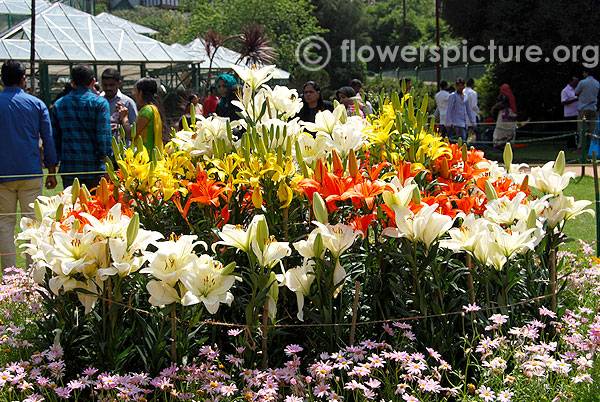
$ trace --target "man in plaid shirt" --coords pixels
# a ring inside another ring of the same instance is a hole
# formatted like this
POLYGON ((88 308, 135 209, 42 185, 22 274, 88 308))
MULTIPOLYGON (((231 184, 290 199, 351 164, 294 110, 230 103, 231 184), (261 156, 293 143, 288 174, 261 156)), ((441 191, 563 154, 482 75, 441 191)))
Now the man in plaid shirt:
POLYGON ((72 84, 74 88, 69 94, 59 99, 54 105, 51 112, 53 137, 60 162, 60 172, 63 176, 63 184, 65 188, 73 184, 74 178, 78 177, 80 183, 85 184, 88 188, 97 187, 105 169, 105 157, 112 154, 111 142, 112 138, 110 124, 109 103, 105 98, 95 95, 91 90, 96 82, 93 71, 89 66, 80 64, 73 67, 72 72, 72 84), (77 174, 64 174, 77 172, 77 174), (86 174, 81 172, 91 172, 86 174))

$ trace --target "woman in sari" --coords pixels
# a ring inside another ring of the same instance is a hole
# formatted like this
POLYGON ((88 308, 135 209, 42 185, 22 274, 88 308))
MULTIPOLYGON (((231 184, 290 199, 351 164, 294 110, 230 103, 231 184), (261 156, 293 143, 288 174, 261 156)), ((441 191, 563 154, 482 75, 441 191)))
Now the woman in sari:
POLYGON ((495 116, 497 112, 496 126, 493 135, 493 139, 494 147, 498 149, 502 149, 506 143, 514 140, 516 133, 516 119, 517 115, 516 102, 512 90, 508 84, 503 84, 500 90, 500 94, 497 99, 497 103, 493 106, 491 111, 493 116, 495 116))
POLYGON ((137 135, 141 136, 143 143, 149 154, 151 160, 153 160, 153 149, 156 147, 162 154, 163 150, 163 131, 162 104, 158 92, 158 84, 156 80, 148 77, 144 77, 137 81, 133 88, 132 95, 140 108, 138 115, 135 122, 135 132, 132 133, 131 126, 127 118, 127 108, 121 105, 119 109, 119 122, 123 127, 126 133, 126 138, 132 138, 134 142, 137 135))

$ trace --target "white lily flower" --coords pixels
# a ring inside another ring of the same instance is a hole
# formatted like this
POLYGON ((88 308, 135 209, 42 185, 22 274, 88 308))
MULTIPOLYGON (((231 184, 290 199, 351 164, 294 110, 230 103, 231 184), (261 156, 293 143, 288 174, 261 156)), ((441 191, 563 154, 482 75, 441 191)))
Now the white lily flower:
POLYGON ((181 278, 181 282, 187 290, 186 294, 182 297, 181 302, 184 306, 194 305, 202 302, 210 314, 215 314, 218 310, 220 303, 231 305, 234 297, 229 291, 236 279, 234 275, 223 275, 223 265, 208 255, 201 255, 192 265, 181 278))
POLYGON ((489 201, 486 205, 486 209, 484 212, 484 217, 490 221, 500 225, 511 225, 516 221, 523 220, 527 220, 530 212, 528 205, 523 203, 523 202, 527 196, 524 192, 518 192, 516 196, 511 200, 506 196, 501 198, 489 201))
POLYGON ((56 273, 69 276, 73 271, 80 272, 84 271, 86 266, 96 263, 92 256, 90 248, 96 239, 96 234, 92 232, 82 233, 71 231, 70 233, 56 232, 52 236, 54 241, 53 245, 47 244, 50 248, 46 254, 49 260, 54 260, 52 264, 56 273))
POLYGON ((244 252, 249 252, 251 249, 251 243, 252 239, 255 235, 256 226, 259 220, 265 218, 261 215, 256 215, 254 217, 246 230, 241 226, 228 224, 224 225, 222 230, 216 234, 223 240, 213 243, 212 247, 213 253, 218 245, 224 245, 236 248, 244 252))
POLYGON ((505 231, 501 226, 494 224, 490 226, 492 237, 504 255, 509 259, 516 253, 521 254, 529 250, 534 250, 535 246, 538 242, 536 237, 532 236, 535 232, 536 228, 529 229, 523 232, 509 229, 505 231))
POLYGON ((333 112, 327 110, 318 112, 315 117, 315 123, 307 122, 304 123, 305 128, 310 131, 317 133, 322 133, 330 135, 333 133, 335 127, 340 121, 341 116, 347 112, 344 105, 340 104, 335 108, 333 112))
POLYGON ((363 133, 362 128, 363 130, 362 124, 357 126, 357 124, 351 121, 357 118, 363 121, 360 117, 348 118, 348 122, 344 124, 335 126, 328 141, 328 145, 331 150, 336 150, 339 155, 343 158, 347 157, 351 150, 357 151, 361 149, 366 142, 367 138, 363 133))
MULTIPOLYGON (((293 243, 294 248, 298 251, 298 253, 306 259, 314 258, 316 257, 314 249, 314 244, 317 234, 320 233, 320 229, 316 228, 311 232, 306 240, 301 240, 297 242, 293 243)), ((318 259, 323 259, 325 252, 324 247, 318 259)))
POLYGON ((275 114, 284 120, 287 120, 294 117, 302 108, 303 104, 296 89, 291 89, 285 86, 276 85, 272 90, 267 86, 262 87, 265 91, 271 107, 276 113, 275 114))
POLYGON ((562 175, 554 171, 554 161, 549 161, 542 167, 532 167, 529 183, 529 186, 538 189, 544 193, 548 193, 558 195, 568 186, 570 179, 575 177, 575 172, 566 172, 562 175))
POLYGON ((193 235, 184 235, 174 242, 173 240, 162 242, 158 242, 152 243, 159 249, 151 253, 145 253, 145 256, 149 262, 148 266, 139 272, 143 273, 151 274, 156 278, 167 283, 168 285, 173 287, 183 274, 198 257, 193 252, 194 246, 201 244, 206 248, 205 242, 196 242, 197 236, 193 235))
POLYGON ((565 196, 561 193, 559 196, 551 198, 548 202, 548 207, 543 212, 541 216, 547 220, 547 224, 549 228, 554 228, 564 221, 567 221, 576 217, 584 213, 588 213, 593 216, 595 215, 594 211, 590 209, 586 209, 591 203, 591 201, 583 200, 575 201, 574 197, 569 197, 565 196))
MULTIPOLYGON (((86 293, 81 292, 77 292, 78 299, 81 302, 85 309, 85 314, 89 314, 91 312, 95 305, 102 290, 96 285, 95 281, 88 278, 86 282, 82 282, 78 281, 75 288, 80 288, 86 290, 86 293)), ((96 278, 96 282, 99 282, 98 278, 96 278)))
POLYGON ((312 222, 317 226, 322 236, 323 244, 332 254, 335 260, 340 258, 341 254, 351 247, 354 243, 357 237, 365 236, 362 231, 355 231, 352 226, 339 223, 337 225, 323 224, 317 221, 312 222))
POLYGON ((289 289, 296 294, 298 310, 297 317, 300 321, 303 321, 303 315, 304 297, 310 295, 310 289, 315 277, 313 268, 315 264, 315 262, 306 258, 303 265, 299 267, 287 270, 285 276, 284 285, 289 289))
POLYGON ((180 298, 177 290, 165 282, 153 280, 147 283, 146 288, 150 295, 149 302, 154 306, 158 306, 160 307, 180 301, 180 298))
POLYGON ((476 246, 481 240, 481 238, 489 232, 488 227, 490 223, 487 219, 477 217, 475 214, 468 214, 465 218, 462 224, 459 228, 451 228, 448 232, 451 238, 449 239, 440 241, 440 246, 452 250, 456 252, 463 251, 473 254, 476 246))
MULTIPOLYGON (((325 159, 327 154, 328 142, 328 135, 321 133, 317 133, 316 137, 306 133, 303 133, 298 136, 297 141, 302 154, 302 158, 307 165, 314 166, 317 159, 325 159)), ((293 151, 295 156, 297 157, 295 149, 293 151)))
POLYGON ((238 65, 233 65, 229 65, 243 81, 247 85, 254 91, 273 78, 273 71, 276 66, 272 65, 261 67, 254 65, 250 68, 238 65))
POLYGON ((394 177, 391 182, 387 184, 386 191, 383 192, 383 199, 385 203, 388 207, 393 209, 394 206, 406 207, 412 199, 415 190, 418 186, 415 184, 413 184, 413 180, 407 180, 403 185, 398 177, 394 177))
POLYGON ((508 260, 499 245, 494 240, 491 235, 489 236, 482 236, 478 242, 476 243, 473 255, 476 260, 483 264, 491 266, 498 270, 502 270, 503 266, 508 260))
POLYGON ((121 204, 117 202, 109 211, 106 217, 101 221, 95 217, 87 213, 82 213, 80 214, 90 222, 90 224, 85 226, 91 231, 105 238, 115 238, 122 237, 126 233, 130 218, 127 216, 122 214, 121 209, 121 204))
POLYGON ((396 226, 395 228, 387 228, 383 230, 382 235, 392 237, 405 237, 414 242, 423 242, 427 248, 431 247, 431 244, 452 227, 453 221, 451 217, 437 213, 438 204, 433 204, 422 207, 416 215, 408 207, 394 207, 396 226))
POLYGON ((291 250, 288 242, 278 242, 272 236, 266 240, 265 244, 261 245, 258 241, 256 237, 253 238, 251 244, 252 250, 257 259, 258 263, 261 267, 267 267, 272 268, 284 258, 291 254, 291 250))

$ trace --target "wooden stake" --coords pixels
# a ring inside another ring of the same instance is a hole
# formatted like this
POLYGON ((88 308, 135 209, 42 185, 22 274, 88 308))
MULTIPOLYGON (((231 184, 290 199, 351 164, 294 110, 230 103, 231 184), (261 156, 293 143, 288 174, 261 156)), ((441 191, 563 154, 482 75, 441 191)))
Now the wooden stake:
POLYGON ((472 263, 470 254, 466 254, 466 262, 465 262, 468 270, 467 277, 468 292, 470 301, 472 304, 475 303, 475 297, 474 284, 473 277, 471 273, 471 267, 472 263))
POLYGON ((269 302, 268 297, 265 302, 263 311, 262 330, 262 369, 266 371, 268 364, 268 351, 267 347, 268 341, 267 330, 269 309, 268 304, 269 302))
POLYGON ((355 332, 357 320, 357 314, 359 298, 360 286, 360 282, 356 280, 355 285, 355 291, 353 309, 353 315, 350 336, 350 345, 353 346, 354 342, 355 332))
POLYGON ((172 356, 171 359, 173 363, 177 363, 177 349, 176 328, 176 316, 175 305, 171 311, 171 333, 172 339, 171 352, 172 356))
POLYGON ((556 313, 557 309, 557 297, 556 290, 557 284, 556 261, 556 250, 551 248, 550 253, 550 270, 551 292, 551 307, 552 311, 556 313))

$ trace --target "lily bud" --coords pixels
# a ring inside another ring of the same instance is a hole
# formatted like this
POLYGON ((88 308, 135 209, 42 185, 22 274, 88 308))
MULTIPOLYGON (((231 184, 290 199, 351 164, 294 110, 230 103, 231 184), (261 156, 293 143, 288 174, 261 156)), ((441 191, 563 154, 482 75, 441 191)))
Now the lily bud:
POLYGON ((64 204, 62 203, 61 202, 57 208, 55 216, 55 220, 57 221, 61 220, 63 216, 64 204))
POLYGON ((413 191, 412 199, 413 203, 417 205, 421 204, 421 195, 420 191, 418 187, 415 187, 413 191))
POLYGON ((497 194, 494 188, 491 184, 489 180, 488 180, 486 181, 485 182, 485 193, 488 200, 488 201, 495 200, 498 198, 497 194))
POLYGON ((116 160, 120 160, 121 159, 120 154, 120 148, 118 143, 115 137, 112 137, 112 144, 113 154, 116 160))
POLYGON ((462 152, 462 159, 464 163, 466 163, 468 159, 468 149, 466 144, 464 144, 461 150, 462 152))
POLYGON ((71 189, 72 199, 72 204, 75 204, 76 201, 78 196, 79 196, 80 184, 78 178, 76 177, 73 182, 71 189))
POLYGON ((143 142, 141 135, 137 135, 135 138, 134 142, 136 151, 136 155, 144 151, 144 147, 143 142))
POLYGON ((316 163, 315 170, 315 179, 318 183, 323 184, 324 174, 325 167, 321 159, 318 159, 316 163))
MULTIPOLYGON (((399 96, 397 92, 393 92, 395 93, 392 93, 391 101, 393 109, 397 111, 400 110, 401 106, 401 104, 399 96)), ((403 93, 405 93, 405 85, 403 80, 402 82, 404 86, 403 93)))
POLYGON ((561 150, 558 155, 555 162, 554 167, 554 171, 560 175, 563 175, 565 170, 565 166, 566 164, 564 151, 561 150))
POLYGON ((531 209, 527 220, 527 228, 529 229, 536 228, 537 226, 537 215, 535 210, 533 209, 531 209))
POLYGON ((440 176, 445 179, 448 179, 449 175, 449 170, 448 161, 446 157, 442 158, 440 170, 440 176))
MULTIPOLYGON (((196 119, 194 105, 193 103, 190 103, 190 115, 191 125, 195 127, 196 125, 196 119)), ((182 120, 186 120, 185 118, 182 120)))
POLYGON ((269 303, 269 307, 268 314, 271 319, 274 320, 276 316, 277 310, 277 304, 279 292, 279 288, 277 279, 275 273, 271 271, 269 279, 269 288, 268 295, 271 300, 269 303))
POLYGON ((236 263, 237 262, 233 261, 223 268, 221 275, 224 276, 228 275, 232 273, 236 267, 236 263))
POLYGON ((119 189, 117 185, 113 185, 113 197, 116 202, 118 202, 120 200, 120 196, 119 189))
POLYGON ((129 249, 137 237, 139 230, 139 215, 136 211, 136 213, 134 213, 128 225, 126 234, 127 242, 127 249, 129 249))
POLYGON ((463 143, 462 137, 459 137, 457 142, 457 146, 460 147, 462 147, 463 143))
POLYGON ((40 204, 39 200, 36 199, 34 203, 34 213, 36 221, 41 222, 43 218, 43 214, 42 213, 40 204))
POLYGON ((183 117, 185 118, 182 118, 182 125, 183 131, 191 131, 187 121, 187 118, 183 117))
POLYGON ((81 204, 83 205, 87 204, 88 200, 88 196, 86 192, 85 185, 79 189, 79 199, 81 204))
POLYGON ((253 190, 252 198, 252 202, 255 208, 260 209, 263 203, 263 199, 261 191, 259 187, 255 187, 253 190))
POLYGON ((322 237, 321 233, 317 233, 313 245, 313 251, 316 259, 322 259, 324 251, 324 246, 322 237))
POLYGON ((300 167, 301 172, 304 177, 308 177, 308 170, 302 156, 302 152, 300 147, 299 142, 296 141, 295 143, 296 159, 300 167))
POLYGON ((313 195, 313 210, 315 217, 320 223, 324 224, 328 224, 328 214, 327 209, 325 203, 323 199, 319 193, 315 192, 313 195))
POLYGON ((102 177, 99 184, 97 191, 98 198, 101 204, 106 207, 108 205, 109 197, 108 190, 108 186, 105 178, 103 177, 102 177))
POLYGON ((334 173, 339 176, 343 175, 344 168, 342 164, 342 162, 336 150, 332 150, 332 162, 334 173))
POLYGON ((260 218, 257 221, 256 228, 256 232, 255 234, 257 242, 261 250, 264 250, 264 246, 265 247, 270 235, 268 226, 264 215, 259 215, 260 218))
POLYGON ((513 155, 512 148, 510 143, 506 143, 504 148, 503 155, 504 164, 506 169, 509 174, 511 170, 511 166, 513 159, 513 155))
POLYGON ((356 178, 358 175, 358 164, 354 150, 350 150, 349 154, 348 167, 350 175, 352 178, 356 178))
POLYGON ((520 187, 520 191, 525 192, 528 188, 529 175, 526 175, 523 180, 520 187))

